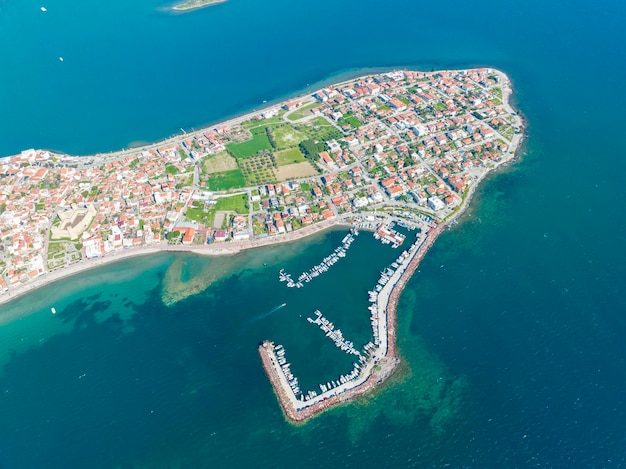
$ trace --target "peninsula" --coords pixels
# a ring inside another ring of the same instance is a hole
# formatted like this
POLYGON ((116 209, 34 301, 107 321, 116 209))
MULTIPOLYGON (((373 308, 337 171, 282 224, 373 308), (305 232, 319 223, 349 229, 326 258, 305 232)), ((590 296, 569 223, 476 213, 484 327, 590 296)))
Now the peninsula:
MULTIPOLYGON (((355 78, 201 130, 185 133, 153 145, 112 153, 78 157, 31 149, 0 161, 0 303, 6 302, 32 289, 87 268, 126 257, 161 251, 192 251, 205 254, 229 254, 245 249, 295 240, 337 224, 371 228, 378 238, 399 248, 404 238, 392 228, 394 223, 419 230, 415 240, 384 273, 370 297, 373 340, 358 350, 329 325, 322 313, 310 319, 341 347, 357 357, 354 370, 313 390, 300 390, 286 360, 284 347, 268 341, 258 347, 262 362, 287 418, 298 423, 333 405, 364 393, 390 375, 398 360, 395 348, 395 304, 404 285, 444 227, 463 212, 480 180, 495 168, 513 159, 523 138, 523 120, 509 105, 510 79, 497 69, 480 69, 428 72, 401 70, 355 78)), ((280 278, 291 286, 300 286, 319 271, 313 270, 295 280, 283 273, 280 278)))
POLYGON ((226 2, 228 0, 188 0, 178 4, 171 8, 177 11, 185 11, 202 8, 215 5, 217 4, 226 2))

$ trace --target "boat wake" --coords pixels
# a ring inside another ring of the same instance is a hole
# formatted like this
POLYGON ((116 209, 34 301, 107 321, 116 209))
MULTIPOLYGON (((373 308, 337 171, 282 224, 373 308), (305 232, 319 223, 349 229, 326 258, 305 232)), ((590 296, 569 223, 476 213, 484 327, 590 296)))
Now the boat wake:
POLYGON ((287 305, 286 303, 282 303, 282 304, 275 307, 271 310, 260 315, 246 322, 246 326, 251 324, 267 317, 286 306, 287 305))

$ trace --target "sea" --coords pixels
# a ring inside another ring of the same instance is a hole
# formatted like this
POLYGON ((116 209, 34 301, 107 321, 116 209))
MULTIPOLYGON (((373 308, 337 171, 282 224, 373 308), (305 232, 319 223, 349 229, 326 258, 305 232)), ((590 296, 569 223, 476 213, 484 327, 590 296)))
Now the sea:
POLYGON ((370 339, 366 292, 398 253, 362 231, 344 259, 303 289, 289 289, 277 279, 280 268, 296 274, 317 263, 338 245, 346 230, 328 231, 292 244, 249 251, 226 259, 166 253, 116 262, 49 285, 0 307, 0 469, 10 468, 415 467, 495 468, 506 467, 626 467, 626 247, 624 122, 626 66, 626 4, 622 1, 430 2, 353 0, 304 2, 235 0, 187 13, 171 13, 172 3, 158 0, 79 2, 64 0, 0 0, 0 155, 7 156, 32 147, 79 155, 117 151, 204 126, 364 73, 403 68, 422 70, 494 67, 506 71, 514 86, 513 104, 527 119, 527 136, 518 160, 485 179, 466 213, 438 239, 403 292, 398 309, 398 343, 403 362, 388 383, 370 395, 327 412, 298 427, 286 422, 261 365, 256 346, 265 339, 284 344, 292 369, 307 389, 349 370, 352 361, 306 320, 318 308, 358 346, 370 339), (163 299, 172 282, 193 285, 194 294, 172 304, 163 299))

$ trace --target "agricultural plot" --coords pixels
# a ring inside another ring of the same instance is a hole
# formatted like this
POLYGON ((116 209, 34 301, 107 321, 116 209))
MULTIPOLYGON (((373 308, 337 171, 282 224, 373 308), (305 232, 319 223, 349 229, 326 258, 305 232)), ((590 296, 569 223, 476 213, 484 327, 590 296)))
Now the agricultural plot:
POLYGON ((277 165, 274 156, 267 151, 256 156, 240 159, 239 162, 247 186, 251 186, 266 183, 272 183, 277 181, 273 170, 277 165))
POLYGON ((304 125, 299 127, 298 129, 307 134, 311 138, 318 141, 325 142, 333 139, 337 140, 343 138, 344 134, 323 117, 317 117, 304 125))
POLYGON ((237 162, 227 151, 223 151, 213 155, 205 157, 202 161, 202 173, 209 174, 228 171, 237 169, 237 162))
POLYGON ((275 175, 277 181, 283 181, 293 179, 308 177, 317 175, 318 173, 311 163, 307 161, 297 163, 280 166, 274 170, 275 175))

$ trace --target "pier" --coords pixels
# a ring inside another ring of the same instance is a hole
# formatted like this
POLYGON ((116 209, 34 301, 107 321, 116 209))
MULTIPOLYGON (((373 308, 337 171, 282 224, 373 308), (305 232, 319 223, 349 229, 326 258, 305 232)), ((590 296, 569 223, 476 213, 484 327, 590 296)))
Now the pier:
POLYGON ((321 262, 307 271, 300 274, 297 278, 297 280, 293 280, 291 274, 285 273, 283 268, 279 273, 279 281, 286 282, 287 287, 292 288, 302 288, 304 284, 309 282, 323 273, 327 272, 333 265, 337 263, 340 259, 345 257, 347 251, 359 233, 356 228, 352 228, 348 234, 343 239, 340 246, 335 249, 330 255, 325 257, 321 262))
POLYGON ((315 319, 307 318, 308 322, 318 325, 321 330, 333 341, 336 346, 347 353, 356 355, 360 357, 361 355, 360 351, 355 350, 353 342, 346 340, 343 336, 341 329, 335 329, 334 324, 324 317, 320 311, 316 310, 314 313, 316 317, 315 319))

